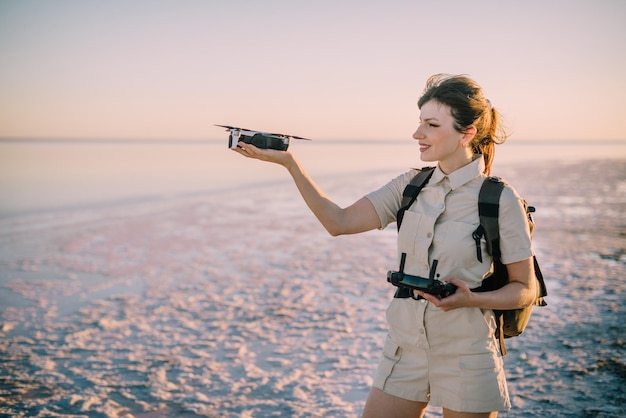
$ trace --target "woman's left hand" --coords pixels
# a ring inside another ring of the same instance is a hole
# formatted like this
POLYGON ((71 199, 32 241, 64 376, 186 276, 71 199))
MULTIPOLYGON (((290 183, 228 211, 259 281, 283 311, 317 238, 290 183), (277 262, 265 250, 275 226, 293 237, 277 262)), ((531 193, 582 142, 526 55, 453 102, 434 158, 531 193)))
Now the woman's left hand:
POLYGON ((414 293, 423 297, 428 301, 432 303, 443 311, 447 311, 458 308, 473 306, 472 302, 475 295, 469 288, 464 281, 457 278, 449 278, 448 282, 456 286, 457 288, 454 294, 442 299, 437 296, 420 291, 415 290, 414 293))

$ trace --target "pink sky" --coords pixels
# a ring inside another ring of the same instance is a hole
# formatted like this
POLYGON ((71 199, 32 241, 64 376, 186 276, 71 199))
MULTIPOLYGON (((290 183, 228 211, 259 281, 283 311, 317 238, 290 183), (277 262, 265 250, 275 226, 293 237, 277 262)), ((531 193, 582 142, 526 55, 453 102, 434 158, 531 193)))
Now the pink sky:
POLYGON ((428 75, 440 72, 469 74, 482 85, 491 101, 504 115, 513 138, 521 140, 551 140, 626 139, 622 127, 626 105, 626 3, 620 0, 486 1, 239 1, 108 1, 104 2, 0 0, 0 137, 211 139, 225 136, 213 123, 232 124, 260 130, 279 131, 320 139, 409 139, 419 115, 415 104, 428 75))

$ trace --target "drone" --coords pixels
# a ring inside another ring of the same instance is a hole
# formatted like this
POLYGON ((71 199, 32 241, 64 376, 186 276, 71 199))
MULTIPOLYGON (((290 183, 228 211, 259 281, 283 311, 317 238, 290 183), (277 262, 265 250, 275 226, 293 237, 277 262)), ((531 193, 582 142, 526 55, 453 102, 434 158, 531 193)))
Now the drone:
POLYGON ((228 144, 230 149, 236 149, 239 142, 247 143, 263 149, 272 149, 286 151, 289 145, 290 139, 307 140, 312 140, 310 139, 297 136, 278 133, 269 133, 252 130, 244 128, 222 125, 214 125, 216 126, 225 128, 230 131, 229 140, 228 144))

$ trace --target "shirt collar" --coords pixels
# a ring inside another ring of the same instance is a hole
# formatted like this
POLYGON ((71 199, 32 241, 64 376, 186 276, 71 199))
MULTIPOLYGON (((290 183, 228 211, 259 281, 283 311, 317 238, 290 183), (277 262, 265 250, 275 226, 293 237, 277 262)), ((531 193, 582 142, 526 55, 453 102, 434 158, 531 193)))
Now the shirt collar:
POLYGON ((435 185, 443 181, 447 178, 451 188, 453 190, 465 184, 471 180, 479 176, 484 172, 485 166, 483 155, 476 154, 474 160, 470 163, 460 168, 449 174, 443 173, 438 164, 431 179, 430 184, 435 185))

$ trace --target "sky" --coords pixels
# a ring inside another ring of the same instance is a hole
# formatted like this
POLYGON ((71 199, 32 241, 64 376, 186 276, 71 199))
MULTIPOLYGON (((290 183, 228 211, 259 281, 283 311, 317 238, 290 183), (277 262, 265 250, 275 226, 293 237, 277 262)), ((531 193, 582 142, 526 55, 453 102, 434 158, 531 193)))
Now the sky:
POLYGON ((326 140, 362 139, 397 140, 409 138, 418 124, 419 114, 416 103, 429 76, 438 73, 467 74, 483 86, 486 95, 503 116, 510 136, 518 140, 623 140, 626 103, 626 4, 623 0, 425 1, 362 0, 266 1, 223 0, 135 1, 58 0, 54 1, 0 0, 0 138, 143 139, 195 140, 225 138, 227 134, 213 124, 224 124, 326 140))

